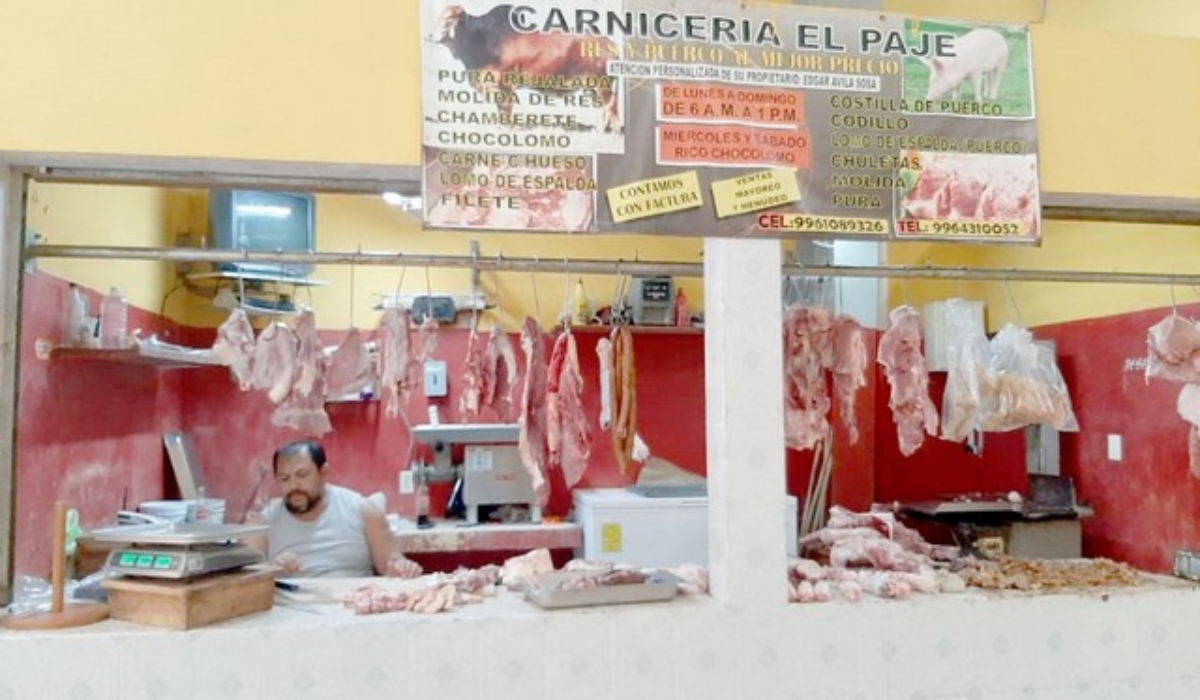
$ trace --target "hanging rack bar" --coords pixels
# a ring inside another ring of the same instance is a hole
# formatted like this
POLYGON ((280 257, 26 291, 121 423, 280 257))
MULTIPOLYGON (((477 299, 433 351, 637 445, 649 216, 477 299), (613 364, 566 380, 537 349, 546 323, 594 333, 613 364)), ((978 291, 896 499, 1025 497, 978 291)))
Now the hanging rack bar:
MULTIPOLYGON (((562 273, 562 261, 496 256, 425 255, 390 252, 261 252, 183 248, 72 246, 35 244, 25 247, 25 258, 69 258, 182 262, 255 262, 284 263, 293 262, 332 265, 378 265, 408 267, 464 268, 478 271, 562 273)), ((864 266, 790 264, 781 266, 781 274, 803 276, 979 280, 986 281, 1200 285, 1200 274, 1137 272, 1112 272, 1002 268, 913 266, 864 266)), ((570 263, 572 274, 621 274, 641 276, 703 277, 702 263, 644 260, 635 261, 583 259, 573 258, 570 263)))

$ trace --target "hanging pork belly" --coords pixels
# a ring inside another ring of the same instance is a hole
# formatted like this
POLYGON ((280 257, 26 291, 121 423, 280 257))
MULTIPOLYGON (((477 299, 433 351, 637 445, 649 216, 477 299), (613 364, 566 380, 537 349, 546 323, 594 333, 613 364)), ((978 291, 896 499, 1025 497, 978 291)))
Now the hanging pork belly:
POLYGON ((550 465, 558 464, 563 471, 566 487, 571 488, 580 481, 587 467, 591 451, 592 436, 584 413, 582 401, 583 381, 579 366, 576 339, 574 334, 567 332, 558 337, 550 365, 547 398, 548 436, 555 436, 550 442, 550 465), (557 374, 558 382, 553 381, 557 374))
POLYGON ((482 401, 482 395, 486 381, 485 356, 486 349, 479 341, 476 329, 472 327, 467 344, 466 359, 460 381, 462 387, 459 404, 459 412, 460 420, 465 421, 478 417, 482 401))
POLYGON ((390 417, 397 417, 412 388, 412 379, 409 375, 410 370, 411 340, 411 322, 408 310, 391 308, 384 311, 380 321, 380 383, 385 399, 385 414, 390 417))
POLYGON ((785 441, 788 447, 797 450, 811 449, 827 435, 829 430, 828 415, 831 404, 825 370, 832 365, 834 351, 832 314, 824 308, 794 305, 784 309, 784 395, 785 441))
POLYGON ((834 320, 833 333, 833 352, 831 368, 834 392, 838 399, 839 419, 848 432, 850 444, 855 444, 859 437, 855 413, 855 397, 858 390, 867 385, 866 370, 870 363, 861 325, 850 316, 840 315, 834 320))
POLYGON ((518 448, 521 460, 531 479, 538 505, 544 507, 549 498, 549 487, 546 478, 548 465, 547 424, 546 402, 547 372, 543 335, 536 320, 527 316, 521 328, 521 345, 525 360, 525 378, 520 407, 518 448))
POLYGON ((362 334, 357 328, 351 328, 338 345, 326 358, 325 391, 327 397, 336 397, 357 394, 371 383, 371 370, 367 347, 362 334))
POLYGON ((913 454, 922 444, 926 435, 937 435, 939 417, 936 408, 929 395, 929 379, 927 366, 922 350, 922 326, 920 314, 910 306, 904 305, 893 309, 889 315, 889 327, 880 338, 877 362, 883 366, 890 388, 889 407, 896 425, 900 451, 905 457, 913 454))
POLYGON ((259 335, 255 349, 253 372, 253 388, 265 391, 270 401, 276 405, 284 401, 291 391, 297 372, 298 341, 292 330, 284 324, 273 321, 259 335))
POLYGON ((254 385, 253 368, 255 352, 255 335, 245 311, 240 308, 234 308, 226 321, 219 326, 216 339, 212 347, 213 352, 224 365, 228 366, 243 391, 250 389, 254 385))
POLYGON ((492 326, 485 354, 483 392, 482 400, 483 404, 494 409, 501 423, 511 421, 514 417, 514 400, 513 395, 518 375, 518 367, 511 339, 499 326, 492 326))
POLYGON ((297 370, 291 390, 284 402, 278 406, 272 416, 272 423, 281 427, 290 427, 306 435, 320 436, 329 432, 332 428, 324 404, 325 368, 322 344, 317 333, 315 317, 312 311, 306 309, 297 316, 294 330, 298 343, 296 359, 297 370))

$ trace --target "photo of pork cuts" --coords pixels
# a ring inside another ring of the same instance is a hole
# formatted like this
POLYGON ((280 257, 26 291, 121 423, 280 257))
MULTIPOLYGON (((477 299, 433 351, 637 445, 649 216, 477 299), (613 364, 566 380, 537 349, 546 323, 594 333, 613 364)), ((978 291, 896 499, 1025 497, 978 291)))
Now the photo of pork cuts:
MULTIPOLYGON (((1036 156, 1032 155, 992 155, 928 152, 908 153, 909 161, 915 158, 921 164, 912 185, 899 201, 900 219, 935 221, 971 221, 1021 225, 1022 231, 994 230, 1008 239, 1017 235, 1037 236, 1039 227, 1040 202, 1036 156)), ((963 234, 987 236, 987 231, 975 232, 964 230, 963 234)))
POLYGON ((550 157, 517 156, 517 165, 479 166, 466 170, 450 165, 444 165, 436 155, 426 155, 426 182, 449 183, 435 199, 426 203, 425 222, 432 226, 566 232, 588 231, 593 225, 595 205, 595 189, 594 158, 582 156, 550 157), (544 160, 548 167, 537 165, 544 160))
POLYGON ((592 94, 601 112, 601 127, 604 132, 622 132, 622 127, 615 80, 607 75, 607 61, 618 54, 612 41, 606 37, 593 37, 570 33, 517 31, 513 26, 514 20, 524 27, 537 20, 529 6, 496 5, 483 15, 472 15, 460 5, 448 5, 439 13, 435 33, 426 40, 445 47, 466 71, 473 88, 494 102, 502 115, 510 116, 513 110, 515 90, 526 88, 544 92, 570 93, 582 90, 592 94))

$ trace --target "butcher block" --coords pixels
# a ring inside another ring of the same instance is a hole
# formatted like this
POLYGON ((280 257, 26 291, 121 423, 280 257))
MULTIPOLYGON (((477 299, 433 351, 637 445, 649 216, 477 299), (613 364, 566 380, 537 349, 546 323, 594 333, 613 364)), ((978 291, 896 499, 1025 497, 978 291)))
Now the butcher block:
POLYGON ((270 570, 247 569, 233 573, 218 574, 190 580, 155 580, 124 577, 106 579, 103 583, 108 592, 110 617, 148 625, 183 630, 199 627, 272 608, 274 598, 274 572, 270 570))

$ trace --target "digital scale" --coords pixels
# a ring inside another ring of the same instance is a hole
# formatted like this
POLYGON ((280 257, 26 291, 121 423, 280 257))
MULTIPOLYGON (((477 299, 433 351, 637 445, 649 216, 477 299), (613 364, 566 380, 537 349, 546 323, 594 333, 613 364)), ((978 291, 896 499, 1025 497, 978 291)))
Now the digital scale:
POLYGON ((630 302, 633 324, 638 325, 671 326, 675 324, 674 297, 675 296, 673 278, 669 277, 636 277, 631 277, 630 302))
POLYGON ((263 554, 251 546, 235 542, 238 538, 267 531, 268 525, 230 525, 201 522, 171 522, 132 526, 122 526, 94 531, 92 535, 96 541, 122 544, 109 552, 105 567, 114 574, 151 578, 181 580, 238 569, 264 561, 263 554))

